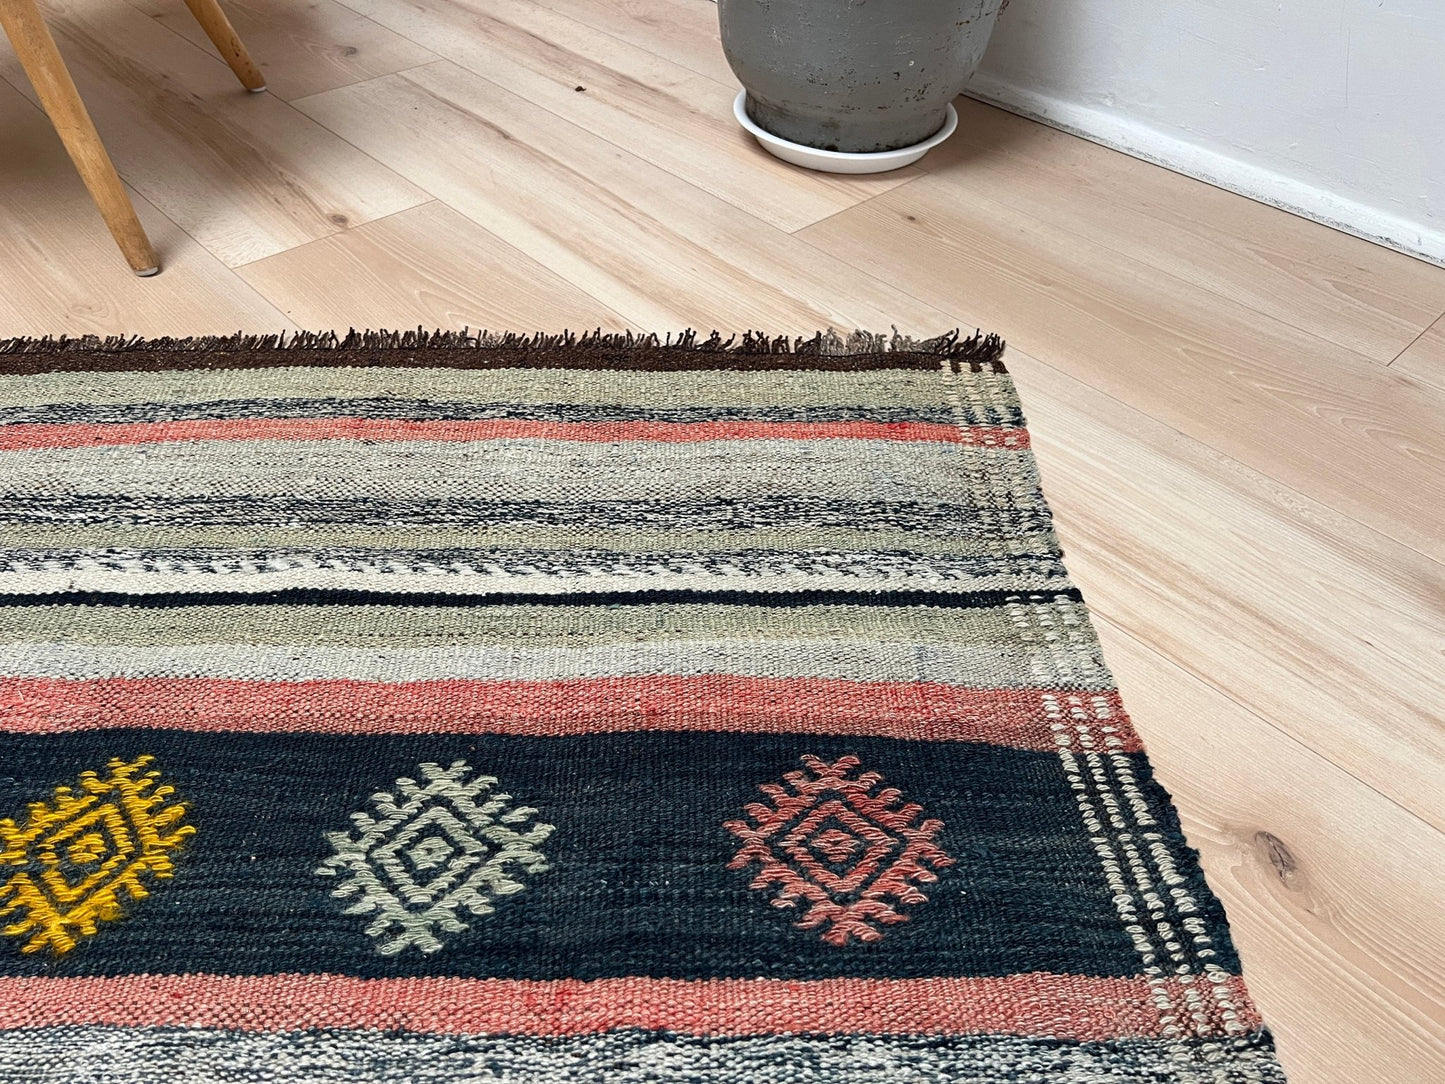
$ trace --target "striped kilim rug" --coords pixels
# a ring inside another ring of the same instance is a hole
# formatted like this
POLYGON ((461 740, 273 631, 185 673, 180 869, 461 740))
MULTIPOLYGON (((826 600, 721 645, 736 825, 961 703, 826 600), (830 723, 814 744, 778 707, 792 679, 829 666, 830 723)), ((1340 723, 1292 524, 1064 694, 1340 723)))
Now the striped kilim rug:
POLYGON ((657 338, 371 333, 277 339, 14 341, 0 346, 0 1081, 34 1084, 485 1082, 1276 1084, 1284 1079, 1243 981, 1223 914, 1125 715, 1078 592, 1066 574, 997 338, 657 338))

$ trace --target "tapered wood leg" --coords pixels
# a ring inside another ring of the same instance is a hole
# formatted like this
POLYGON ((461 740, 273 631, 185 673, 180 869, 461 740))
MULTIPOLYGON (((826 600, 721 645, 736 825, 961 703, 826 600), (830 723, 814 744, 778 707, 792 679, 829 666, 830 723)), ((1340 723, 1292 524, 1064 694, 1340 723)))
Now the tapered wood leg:
POLYGON ((266 85, 264 77, 249 55, 244 45, 216 0, 185 0, 187 6, 226 62, 246 89, 253 92, 265 91, 266 85))
POLYGON ((108 227, 131 267, 139 276, 154 275, 159 269, 157 258, 54 41, 33 0, 0 0, 0 20, 21 64, 108 227))

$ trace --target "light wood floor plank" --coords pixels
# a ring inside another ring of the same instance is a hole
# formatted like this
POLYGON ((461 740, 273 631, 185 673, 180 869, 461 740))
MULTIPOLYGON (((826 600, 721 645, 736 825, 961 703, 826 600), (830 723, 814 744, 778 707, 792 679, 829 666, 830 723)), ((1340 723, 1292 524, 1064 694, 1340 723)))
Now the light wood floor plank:
POLYGON ((1301 492, 1435 558, 1445 558, 1445 431, 1445 397, 1351 351, 1085 239, 969 189, 967 170, 960 166, 934 172, 796 235, 939 307, 966 307, 978 323, 998 330, 1016 346, 1301 492))
POLYGON ((601 33, 596 28, 529 0, 344 0, 349 6, 382 24, 421 43, 433 51, 773 225, 792 231, 895 187, 919 173, 908 168, 872 177, 809 174, 774 159, 738 128, 730 110, 737 83, 719 83, 663 57, 601 33))
POLYGON ((1177 800, 1188 840, 1199 850, 1211 885, 1226 906, 1251 992, 1274 1031, 1291 1084, 1344 1084, 1361 1081, 1436 1082, 1445 1063, 1445 988, 1438 962, 1445 957, 1445 914, 1439 906, 1439 886, 1445 882, 1445 853, 1440 834, 1170 663, 1104 618, 1097 622, 1105 651, 1158 773, 1177 800))
POLYGON ((1035 221, 1081 236, 1091 244, 1120 253, 1380 362, 1388 363, 1445 309, 1445 270, 1315 223, 1279 213, 1276 209, 977 102, 961 100, 959 133, 925 160, 931 172, 948 171, 973 193, 1014 206, 1035 221))
MULTIPOLYGON (((225 65, 121 0, 45 0, 43 11, 123 179, 223 261, 233 267, 425 201, 424 193, 271 95, 246 93, 225 65)), ((0 75, 23 92, 31 89, 9 53, 0 53, 0 75)))
POLYGON ((154 336, 229 333, 240 329, 278 331, 291 326, 284 316, 140 196, 130 193, 138 214, 166 270, 159 276, 142 280, 130 272, 46 116, 10 85, 0 82, 0 191, 5 195, 0 217, 0 337, 65 333, 72 335, 126 333, 154 336))
POLYGON ((552 272, 443 204, 432 202, 248 265, 238 271, 262 296, 274 299, 293 321, 309 329, 390 328, 462 328, 502 330, 626 329, 623 319, 552 272))
POLYGON ((1445 315, 1429 328, 1392 363, 1391 368, 1403 375, 1445 391, 1445 315))
POLYGON ((895 321, 909 331, 933 334, 954 324, 951 317, 804 245, 725 202, 483 78, 446 61, 300 100, 295 105, 501 238, 530 255, 638 327, 665 329, 692 325, 703 329, 760 327, 801 334, 831 325, 885 327, 895 321))
POLYGON ((1445 792, 1436 786, 1445 757, 1445 720, 1441 713, 1439 660, 1445 652, 1445 567, 1275 483, 1047 365, 1014 351, 1009 364, 1020 384, 1071 572, 1078 578, 1092 607, 1168 658, 1438 828, 1445 828, 1445 792))
POLYGON ((619 39, 661 56, 730 87, 737 87, 737 81, 721 49, 717 7, 711 0, 540 0, 544 5, 619 39))
MULTIPOLYGON (((426 63, 438 58, 425 48, 382 27, 332 0, 305 0, 301 4, 282 0, 226 0, 223 6, 233 26, 266 77, 269 92, 285 100, 308 95, 426 63)), ((179 0, 129 0, 134 6, 203 49, 209 47, 203 30, 179 0)))

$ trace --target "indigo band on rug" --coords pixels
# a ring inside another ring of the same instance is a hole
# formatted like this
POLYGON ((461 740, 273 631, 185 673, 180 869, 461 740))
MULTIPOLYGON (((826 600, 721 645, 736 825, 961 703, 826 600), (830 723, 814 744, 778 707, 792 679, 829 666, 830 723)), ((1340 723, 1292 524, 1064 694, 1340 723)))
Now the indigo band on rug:
POLYGON ((368 333, 180 340, 13 340, 0 349, 0 1081, 600 1082, 848 1083, 1047 1080, 1079 1084, 1283 1084, 1270 1037, 1245 988, 1225 917, 1131 726, 1053 532, 1018 400, 995 338, 538 335, 368 333))

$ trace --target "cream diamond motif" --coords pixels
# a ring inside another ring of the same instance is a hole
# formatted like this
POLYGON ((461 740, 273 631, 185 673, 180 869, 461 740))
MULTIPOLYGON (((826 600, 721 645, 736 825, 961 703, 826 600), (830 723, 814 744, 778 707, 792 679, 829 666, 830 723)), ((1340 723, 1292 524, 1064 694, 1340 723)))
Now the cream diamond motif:
POLYGON ((393 956, 411 945, 428 954, 443 948, 442 934, 468 930, 459 913, 480 917, 493 913, 493 900, 525 890, 521 876, 546 872, 549 864, 538 847, 552 834, 554 826, 535 820, 537 809, 512 805, 512 795, 493 791, 498 778, 477 774, 461 759, 445 769, 432 762, 418 765, 419 779, 397 778, 394 791, 372 795, 372 810, 352 814, 353 831, 325 833, 335 852, 314 872, 323 876, 345 878, 330 894, 351 902, 344 913, 374 916, 364 931, 377 940, 377 952, 393 956))

